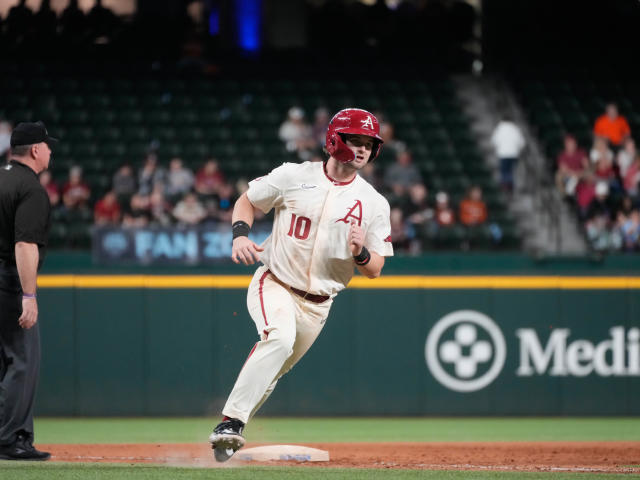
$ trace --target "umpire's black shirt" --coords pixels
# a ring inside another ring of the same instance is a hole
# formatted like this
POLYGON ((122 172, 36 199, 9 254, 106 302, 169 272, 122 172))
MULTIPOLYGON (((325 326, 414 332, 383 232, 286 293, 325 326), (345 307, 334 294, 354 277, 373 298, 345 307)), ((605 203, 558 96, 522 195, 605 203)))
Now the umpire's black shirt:
POLYGON ((30 167, 17 161, 12 161, 8 164, 0 167, 0 274, 16 273, 15 246, 16 242, 24 242, 37 244, 39 249, 39 260, 38 269, 42 264, 46 249, 48 233, 50 226, 50 204, 48 194, 40 183, 37 175, 30 167))

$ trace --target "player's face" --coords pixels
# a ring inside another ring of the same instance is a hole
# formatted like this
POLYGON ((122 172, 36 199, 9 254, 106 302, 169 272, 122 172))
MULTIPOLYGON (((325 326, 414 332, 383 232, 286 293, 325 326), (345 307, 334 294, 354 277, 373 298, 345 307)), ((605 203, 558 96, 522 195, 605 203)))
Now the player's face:
POLYGON ((348 135, 346 139, 346 145, 355 153, 355 158, 350 164, 357 169, 363 168, 367 163, 371 155, 374 144, 374 140, 372 138, 365 135, 348 135))

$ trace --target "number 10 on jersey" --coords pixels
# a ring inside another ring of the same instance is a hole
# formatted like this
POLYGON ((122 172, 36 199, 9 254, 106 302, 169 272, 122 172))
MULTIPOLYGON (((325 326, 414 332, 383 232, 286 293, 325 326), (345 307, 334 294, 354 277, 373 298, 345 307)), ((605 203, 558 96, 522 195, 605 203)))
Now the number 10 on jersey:
POLYGON ((311 221, 309 218, 302 216, 297 216, 296 214, 292 214, 290 228, 287 234, 288 236, 292 236, 298 239, 303 240, 307 239, 309 235, 311 225, 311 221))

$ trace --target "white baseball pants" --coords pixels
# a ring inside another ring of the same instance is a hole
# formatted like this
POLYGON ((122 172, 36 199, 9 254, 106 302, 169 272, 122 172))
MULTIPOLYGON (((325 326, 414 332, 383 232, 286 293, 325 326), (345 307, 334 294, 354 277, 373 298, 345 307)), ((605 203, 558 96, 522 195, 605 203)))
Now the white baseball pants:
POLYGON ((273 391, 279 378, 287 372, 298 362, 311 346, 323 328, 332 303, 332 298, 320 304, 304 299, 276 280, 266 266, 261 266, 256 271, 249 287, 247 297, 248 310, 256 326, 260 339, 255 345, 241 370, 231 393, 222 411, 225 416, 238 419, 246 424, 273 391))

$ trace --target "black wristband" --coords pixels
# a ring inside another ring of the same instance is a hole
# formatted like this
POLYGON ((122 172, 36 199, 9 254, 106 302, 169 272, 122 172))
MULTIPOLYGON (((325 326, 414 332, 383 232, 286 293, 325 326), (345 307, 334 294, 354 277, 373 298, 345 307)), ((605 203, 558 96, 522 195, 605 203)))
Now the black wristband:
POLYGON ((358 255, 353 257, 356 264, 360 266, 364 266, 364 265, 368 264, 371 259, 371 255, 367 248, 363 245, 361 253, 358 255))
POLYGON ((232 229, 233 239, 234 239, 241 236, 248 236, 251 228, 246 222, 242 221, 237 221, 232 225, 232 229))

